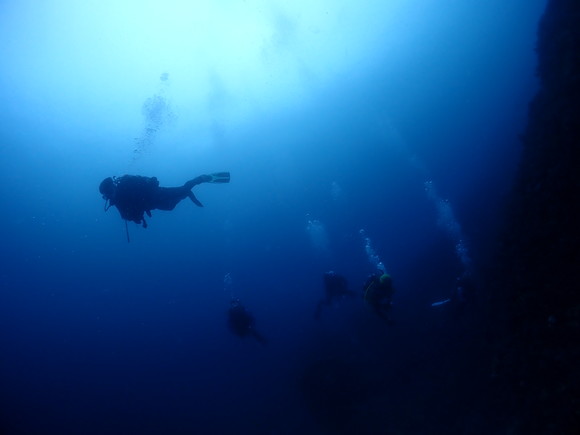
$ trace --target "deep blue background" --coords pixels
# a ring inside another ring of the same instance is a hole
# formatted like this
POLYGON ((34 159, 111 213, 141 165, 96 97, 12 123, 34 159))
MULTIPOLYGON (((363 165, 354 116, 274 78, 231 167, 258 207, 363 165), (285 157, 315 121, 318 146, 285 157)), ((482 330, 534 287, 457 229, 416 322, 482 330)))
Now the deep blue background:
MULTIPOLYGON (((307 104, 268 113, 234 128, 217 124, 212 146, 180 155, 162 129, 147 146, 130 158, 133 141, 115 136, 117 129, 80 131, 56 114, 21 105, 3 78, 4 112, 1 127, 0 193, 3 204, 0 219, 0 416, 7 433, 262 433, 316 433, 356 426, 362 433, 392 429, 423 432, 426 422, 454 420, 458 417, 436 416, 443 409, 464 413, 461 403, 447 403, 445 392, 454 373, 435 354, 458 352, 469 339, 469 332, 448 306, 432 308, 431 303, 451 296, 455 279, 464 270, 445 224, 459 224, 476 270, 486 264, 518 159, 527 104, 535 90, 533 43, 543 1, 534 1, 505 18, 500 11, 481 18, 491 20, 473 44, 461 48, 450 30, 448 45, 417 62, 393 66, 387 56, 377 56, 374 66, 313 89, 307 104), (114 208, 105 214, 97 185, 107 176, 131 173, 158 177, 162 186, 178 185, 200 173, 231 170, 230 185, 199 185, 194 191, 205 207, 201 210, 186 200, 172 212, 154 211, 147 230, 129 223, 131 243, 126 242, 124 225, 114 208), (355 291, 374 270, 359 230, 363 229, 395 282, 394 327, 386 327, 358 300, 345 300, 313 319, 316 302, 323 296, 322 273, 331 269, 346 276, 355 291), (270 340, 267 349, 250 339, 240 340, 227 330, 226 313, 232 295, 239 297, 255 316, 257 329, 270 340), (424 191, 426 181, 431 179, 441 199, 448 200, 456 220, 441 222, 437 205, 424 191), (323 226, 328 245, 317 244, 307 224, 316 220, 323 226), (99 143, 118 143, 120 152, 101 151, 99 143), (396 79, 385 80, 383 71, 396 69, 396 79)), ((141 100, 134 100, 134 112, 144 116, 144 129, 150 121, 141 100)), ((195 142, 195 137, 180 137, 181 145, 195 142)))

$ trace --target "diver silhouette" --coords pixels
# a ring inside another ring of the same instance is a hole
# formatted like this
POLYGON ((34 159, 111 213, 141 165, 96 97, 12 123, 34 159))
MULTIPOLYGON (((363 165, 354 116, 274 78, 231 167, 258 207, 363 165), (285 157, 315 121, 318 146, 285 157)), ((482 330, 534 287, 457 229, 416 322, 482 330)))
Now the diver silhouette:
POLYGON ((363 299, 373 310, 377 316, 386 321, 389 326, 394 324, 389 315, 392 305, 392 298, 394 291, 392 284, 392 280, 389 274, 380 272, 369 276, 363 287, 363 299))
POLYGON ((316 320, 319 319, 324 305, 328 306, 332 305, 333 300, 341 298, 345 296, 354 296, 355 292, 349 290, 347 281, 343 276, 336 274, 333 270, 328 272, 324 273, 323 278, 325 293, 325 297, 318 302, 314 316, 316 320))
POLYGON ((107 177, 100 183, 99 190, 105 200, 105 212, 113 205, 119 210, 122 219, 140 224, 146 229, 148 225, 144 217, 145 212, 150 218, 153 209, 172 211, 178 203, 187 197, 199 207, 204 207, 191 190, 195 186, 202 183, 230 183, 230 172, 220 172, 207 175, 201 175, 186 182, 183 186, 175 187, 160 187, 157 177, 148 177, 133 175, 125 175, 121 177, 107 177))
POLYGON ((228 325, 230 330, 236 335, 242 338, 248 336, 252 336, 261 344, 265 346, 268 344, 267 340, 259 333, 256 330, 254 326, 255 322, 254 318, 250 312, 241 304, 239 298, 232 298, 228 312, 228 325))

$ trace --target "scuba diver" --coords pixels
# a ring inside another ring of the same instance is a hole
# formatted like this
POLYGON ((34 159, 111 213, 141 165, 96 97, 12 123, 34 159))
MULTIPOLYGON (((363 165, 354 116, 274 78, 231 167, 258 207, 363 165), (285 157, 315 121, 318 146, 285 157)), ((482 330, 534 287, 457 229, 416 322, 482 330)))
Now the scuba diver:
POLYGON ((228 325, 231 331, 236 335, 242 338, 248 336, 252 336, 261 344, 265 346, 267 345, 267 340, 259 333, 254 328, 255 321, 252 315, 240 302, 239 298, 232 298, 228 312, 228 325))
POLYGON ((220 172, 207 175, 201 175, 187 182, 181 187, 160 187, 157 178, 131 175, 125 175, 121 177, 107 177, 100 183, 99 190, 105 200, 105 212, 113 205, 118 209, 122 218, 126 221, 132 221, 147 228, 147 223, 144 217, 144 212, 151 218, 151 210, 157 209, 171 211, 182 200, 188 197, 199 207, 204 207, 191 191, 194 186, 203 183, 230 183, 230 172, 220 172))
POLYGON ((460 317, 472 306, 476 303, 477 285, 472 273, 469 271, 464 271, 456 280, 455 290, 451 298, 454 313, 455 317, 460 317))
POLYGON ((392 284, 392 279, 389 274, 383 273, 381 274, 377 273, 370 276, 369 277, 363 287, 363 299, 374 311, 379 317, 386 321, 388 325, 393 325, 395 323, 389 318, 389 313, 392 306, 392 296, 394 292, 392 284))
POLYGON ((455 287, 451 295, 446 299, 432 303, 431 307, 437 307, 445 305, 449 305, 452 311, 456 317, 461 316, 468 307, 474 303, 477 291, 477 285, 471 272, 471 271, 466 270, 458 277, 456 279, 455 287))
POLYGON ((349 290, 347 281, 343 276, 336 274, 333 270, 328 272, 324 273, 323 277, 325 293, 325 298, 319 301, 314 315, 315 319, 319 319, 323 305, 331 306, 333 300, 346 296, 354 296, 355 292, 349 290))

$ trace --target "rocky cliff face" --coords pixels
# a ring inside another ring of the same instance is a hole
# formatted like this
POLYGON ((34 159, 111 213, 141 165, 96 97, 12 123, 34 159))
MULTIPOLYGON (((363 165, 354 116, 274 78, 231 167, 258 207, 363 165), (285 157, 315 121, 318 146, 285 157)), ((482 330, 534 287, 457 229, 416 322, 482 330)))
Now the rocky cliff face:
POLYGON ((501 408, 504 415, 503 422, 518 433, 567 433, 580 424, 580 0, 550 0, 539 26, 537 49, 539 65, 540 90, 530 105, 528 125, 523 135, 523 155, 500 243, 500 250, 489 315, 490 324, 495 324, 492 358, 494 381, 493 406, 501 408))

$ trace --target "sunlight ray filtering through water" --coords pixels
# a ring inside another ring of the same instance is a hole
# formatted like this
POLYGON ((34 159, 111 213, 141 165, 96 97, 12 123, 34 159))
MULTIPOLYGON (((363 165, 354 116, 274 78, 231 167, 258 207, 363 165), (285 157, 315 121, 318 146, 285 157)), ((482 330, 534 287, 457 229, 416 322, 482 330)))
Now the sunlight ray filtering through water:
POLYGON ((90 110, 98 107, 106 108, 111 117, 127 117, 128 101, 148 99, 155 90, 155 82, 162 73, 170 73, 174 102, 184 120, 207 122, 207 106, 222 98, 219 115, 229 123, 237 123, 256 112, 277 110, 304 99, 313 83, 328 83, 355 67, 360 68, 377 55, 371 48, 387 30, 395 17, 400 2, 367 1, 365 9, 345 1, 331 2, 208 1, 126 1, 80 2, 61 0, 39 3, 26 0, 7 7, 0 21, 1 26, 26 42, 12 38, 6 49, 14 55, 5 73, 13 78, 11 87, 26 88, 34 103, 58 105, 59 111, 90 110), (215 95, 215 77, 219 80, 220 88, 215 95), (80 102, 75 95, 80 92, 85 96, 80 102))

